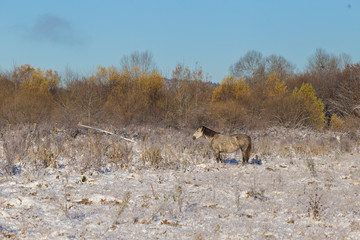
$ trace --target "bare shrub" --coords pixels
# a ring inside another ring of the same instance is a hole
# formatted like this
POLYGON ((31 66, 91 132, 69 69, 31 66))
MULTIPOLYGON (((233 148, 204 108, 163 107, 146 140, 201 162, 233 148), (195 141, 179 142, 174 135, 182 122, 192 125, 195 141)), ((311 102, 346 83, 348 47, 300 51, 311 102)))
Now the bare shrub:
POLYGON ((226 128, 232 130, 239 127, 243 126, 248 122, 248 118, 247 109, 243 106, 237 102, 232 100, 228 100, 228 101, 212 103, 211 107, 211 111, 212 117, 216 122, 220 129, 221 128, 226 128))
POLYGON ((181 214, 182 210, 183 197, 182 194, 183 196, 183 191, 181 186, 179 185, 178 184, 175 188, 175 194, 174 201, 176 201, 178 205, 179 211, 181 214))
MULTIPOLYGON (((208 104, 211 100, 212 84, 198 80, 193 81, 189 79, 191 76, 183 76, 184 73, 179 73, 181 76, 177 74, 173 75, 174 79, 166 83, 165 106, 165 123, 172 126, 182 128, 186 126, 197 127, 201 123, 203 124, 209 121, 208 110, 208 104)), ((178 67, 175 71, 177 72, 182 71, 183 67, 178 67)))
POLYGON ((301 156, 306 155, 308 152, 307 145, 303 143, 295 143, 293 146, 294 150, 296 155, 301 156))
POLYGON ((143 139, 141 148, 140 153, 142 163, 146 166, 150 166, 154 168, 165 167, 175 167, 173 166, 179 167, 180 157, 177 151, 178 151, 177 147, 181 148, 182 145, 181 136, 179 136, 179 140, 174 143, 172 140, 170 143, 170 139, 167 134, 172 134, 168 129, 158 128, 159 129, 143 132, 143 139), (170 146, 170 145, 177 146, 174 148, 170 146))
POLYGON ((73 79, 72 81, 68 82, 66 88, 56 94, 55 98, 58 108, 58 118, 62 123, 71 124, 77 123, 81 121, 86 124, 91 125, 91 122, 98 122, 102 120, 105 116, 104 111, 104 105, 107 97, 108 91, 108 87, 102 80, 95 76, 89 78, 77 79, 73 79))
POLYGON ((317 175, 317 173, 315 167, 315 163, 313 159, 314 158, 307 158, 306 160, 306 164, 309 170, 312 177, 316 177, 317 175))
POLYGON ((104 164, 104 163, 103 159, 105 146, 104 145, 100 140, 100 139, 99 135, 95 134, 95 136, 94 136, 90 134, 89 137, 89 155, 85 165, 84 166, 85 169, 90 169, 92 168, 98 170, 99 172, 104 164))
POLYGON ((126 168, 130 162, 133 155, 133 153, 132 146, 126 143, 122 144, 123 143, 117 143, 113 140, 111 145, 108 146, 105 151, 106 151, 106 155, 110 158, 110 162, 114 163, 122 168, 126 168))
POLYGON ((271 155, 273 150, 272 147, 273 146, 272 141, 270 137, 265 137, 261 138, 260 142, 260 146, 258 150, 259 151, 266 156, 270 156, 271 155))
POLYGON ((148 163, 153 167, 158 168, 163 158, 162 159, 161 149, 157 147, 146 148, 146 146, 142 151, 142 160, 144 165, 146 165, 148 163))
POLYGON ((355 146, 355 144, 356 142, 348 137, 348 136, 345 135, 340 138, 340 148, 341 152, 350 153, 354 150, 355 146))
POLYGON ((316 142, 312 143, 309 144, 309 150, 311 154, 316 156, 319 155, 324 155, 328 154, 331 150, 330 146, 329 148, 329 143, 325 141, 321 140, 317 140, 316 142))
POLYGON ((349 131, 355 131, 359 129, 360 127, 360 118, 355 116, 349 116, 344 119, 344 124, 343 126, 344 130, 349 131))
POLYGON ((265 108, 263 112, 263 117, 269 121, 274 125, 278 125, 288 127, 297 128, 301 127, 306 126, 309 118, 307 110, 302 106, 302 103, 291 95, 286 95, 281 97, 275 98, 270 101, 266 102, 265 108))
POLYGON ((63 133, 58 131, 56 125, 52 130, 50 126, 44 125, 39 126, 35 124, 31 135, 32 137, 30 141, 31 142, 30 147, 31 145, 30 155, 34 162, 34 167, 42 166, 46 168, 49 167, 57 168, 57 160, 60 155, 64 154, 65 148, 64 149, 65 138, 63 133))
POLYGON ((16 169, 15 165, 19 162, 26 157, 30 145, 29 140, 30 139, 29 134, 29 128, 26 126, 20 126, 20 128, 15 130, 9 130, 4 134, 3 139, 4 141, 3 148, 5 156, 5 161, 2 167, 1 167, 7 175, 12 175, 16 174, 16 169))
POLYGON ((337 85, 336 89, 328 100, 330 106, 332 111, 336 113, 340 116, 350 117, 355 116, 359 117, 359 113, 360 85, 359 81, 360 71, 360 64, 350 64, 345 67, 341 73, 337 78, 337 85))
POLYGON ((321 218, 325 209, 323 201, 323 196, 320 192, 319 188, 317 186, 312 193, 309 196, 307 208, 308 213, 308 217, 312 217, 313 219, 318 221, 322 219, 321 218))
POLYGON ((80 137, 78 137, 74 140, 69 140, 69 145, 67 149, 67 154, 69 158, 73 160, 74 165, 77 169, 80 168, 81 172, 86 172, 84 171, 91 170, 102 171, 105 164, 105 159, 106 157, 105 152, 107 144, 103 142, 98 134, 94 134, 90 132, 88 136, 83 135, 80 137))
POLYGON ((247 192, 247 196, 255 199, 260 199, 258 200, 262 201, 266 200, 265 191, 265 189, 256 187, 251 187, 249 191, 247 192))
POLYGON ((46 168, 50 166, 54 168, 57 168, 54 154, 49 149, 42 147, 40 147, 38 154, 40 161, 44 166, 46 168))

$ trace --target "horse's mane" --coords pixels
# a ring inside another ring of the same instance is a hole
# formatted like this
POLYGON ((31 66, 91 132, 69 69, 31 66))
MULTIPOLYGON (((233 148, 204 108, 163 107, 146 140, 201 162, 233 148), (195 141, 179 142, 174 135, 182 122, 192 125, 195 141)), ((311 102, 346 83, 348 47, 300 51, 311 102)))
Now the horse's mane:
POLYGON ((217 134, 219 134, 219 133, 204 126, 202 126, 203 132, 203 134, 207 136, 212 137, 217 134))

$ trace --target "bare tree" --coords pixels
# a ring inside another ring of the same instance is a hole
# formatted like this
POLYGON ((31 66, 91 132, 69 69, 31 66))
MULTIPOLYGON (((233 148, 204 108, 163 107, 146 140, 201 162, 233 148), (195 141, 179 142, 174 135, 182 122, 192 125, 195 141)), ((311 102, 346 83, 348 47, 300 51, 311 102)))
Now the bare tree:
POLYGON ((121 69, 122 71, 126 70, 130 70, 135 67, 140 68, 138 69, 142 72, 148 73, 156 69, 156 65, 154 61, 153 56, 150 52, 146 51, 142 52, 137 52, 137 51, 128 56, 126 56, 122 57, 121 62, 121 69))
POLYGON ((265 70, 267 75, 271 74, 275 72, 277 76, 278 77, 282 80, 286 80, 294 74, 295 65, 286 60, 284 57, 275 55, 271 55, 265 59, 265 70))
POLYGON ((354 116, 360 117, 360 64, 352 64, 354 65, 349 65, 345 68, 340 76, 339 82, 337 90, 334 95, 334 97, 330 99, 331 109, 336 113, 343 116, 356 115, 354 116))
POLYGON ((192 80, 191 71, 188 67, 183 64, 180 64, 180 63, 176 66, 175 70, 172 71, 172 78, 178 80, 192 80))
POLYGON ((333 55, 326 53, 325 49, 318 48, 315 52, 308 60, 308 64, 307 68, 309 72, 318 74, 322 75, 328 73, 334 73, 339 71, 340 69, 340 62, 339 58, 333 55))
POLYGON ((352 64, 352 60, 350 55, 345 53, 343 53, 339 55, 339 66, 341 70, 345 70, 345 69, 347 66, 352 64))
POLYGON ((260 52, 253 50, 248 52, 242 57, 236 63, 231 66, 230 67, 230 73, 237 78, 240 77, 244 77, 247 81, 252 82, 257 82, 261 76, 264 76, 265 62, 260 52))
POLYGON ((61 79, 60 78, 61 82, 60 84, 64 87, 66 86, 66 84, 73 82, 71 81, 76 81, 80 79, 81 78, 79 74, 79 73, 76 72, 68 66, 65 67, 65 72, 61 79))
POLYGON ((310 79, 310 81, 313 85, 317 94, 322 100, 325 105, 326 116, 328 116, 328 122, 333 112, 342 115, 342 116, 351 114, 357 100, 353 100, 356 95, 353 90, 358 87, 350 76, 352 74, 357 71, 356 67, 351 66, 351 59, 349 55, 345 54, 341 54, 338 56, 326 53, 324 49, 318 48, 315 52, 309 59, 307 69, 310 79))

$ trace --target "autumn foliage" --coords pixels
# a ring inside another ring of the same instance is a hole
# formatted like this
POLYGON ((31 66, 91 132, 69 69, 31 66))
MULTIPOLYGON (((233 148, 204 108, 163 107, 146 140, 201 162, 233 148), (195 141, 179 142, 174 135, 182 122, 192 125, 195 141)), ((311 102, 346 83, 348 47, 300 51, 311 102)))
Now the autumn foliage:
POLYGON ((142 71, 138 68, 134 68, 128 71, 128 69, 123 72, 114 72, 114 70, 108 69, 117 77, 108 78, 108 84, 110 84, 110 91, 106 103, 107 110, 113 117, 117 117, 123 124, 129 124, 133 121, 140 122, 152 122, 156 121, 158 117, 160 118, 164 111, 165 104, 164 100, 165 96, 164 91, 165 82, 162 76, 154 70, 154 71, 147 73, 142 71))
POLYGON ((1 91, 0 96, 2 104, 1 105, 1 111, 2 121, 8 123, 35 122, 50 121, 53 114, 54 106, 53 90, 54 92, 58 85, 58 77, 56 71, 49 70, 45 71, 38 68, 36 69, 28 65, 23 65, 15 69, 11 75, 10 80, 3 76, 1 80, 1 91))
MULTIPOLYGON (((0 126, 23 123, 41 123, 75 125, 80 122, 91 124, 113 124, 117 126, 136 125, 159 125, 180 128, 193 128, 199 125, 209 125, 220 128, 259 128, 277 125, 289 127, 308 127, 319 130, 326 128, 338 131, 344 129, 348 126, 357 127, 356 120, 360 116, 359 95, 360 90, 359 79, 360 68, 358 64, 348 65, 343 69, 334 70, 330 73, 310 72, 295 75, 277 71, 267 72, 266 66, 245 77, 231 75, 224 77, 220 84, 211 83, 198 65, 192 69, 182 64, 175 66, 170 79, 166 79, 156 69, 142 61, 128 62, 123 68, 99 66, 90 77, 80 77, 76 74, 64 81, 56 71, 39 69, 28 65, 17 66, 11 73, 0 72, 0 126), (322 77, 329 79, 331 75, 331 82, 328 88, 325 83, 319 84, 322 77)), ((269 69, 280 69, 273 66, 269 69)))

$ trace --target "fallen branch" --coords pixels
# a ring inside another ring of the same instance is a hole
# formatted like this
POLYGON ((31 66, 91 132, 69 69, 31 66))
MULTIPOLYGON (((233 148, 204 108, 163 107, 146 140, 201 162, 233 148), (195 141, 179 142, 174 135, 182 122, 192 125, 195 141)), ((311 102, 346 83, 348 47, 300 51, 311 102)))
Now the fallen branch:
MULTIPOLYGON (((116 135, 114 133, 104 130, 98 128, 92 127, 85 125, 79 123, 78 125, 81 127, 82 127, 86 128, 91 129, 102 132, 106 134, 112 135, 116 135)), ((134 143, 135 143, 137 142, 131 139, 120 136, 121 139, 134 143)))

